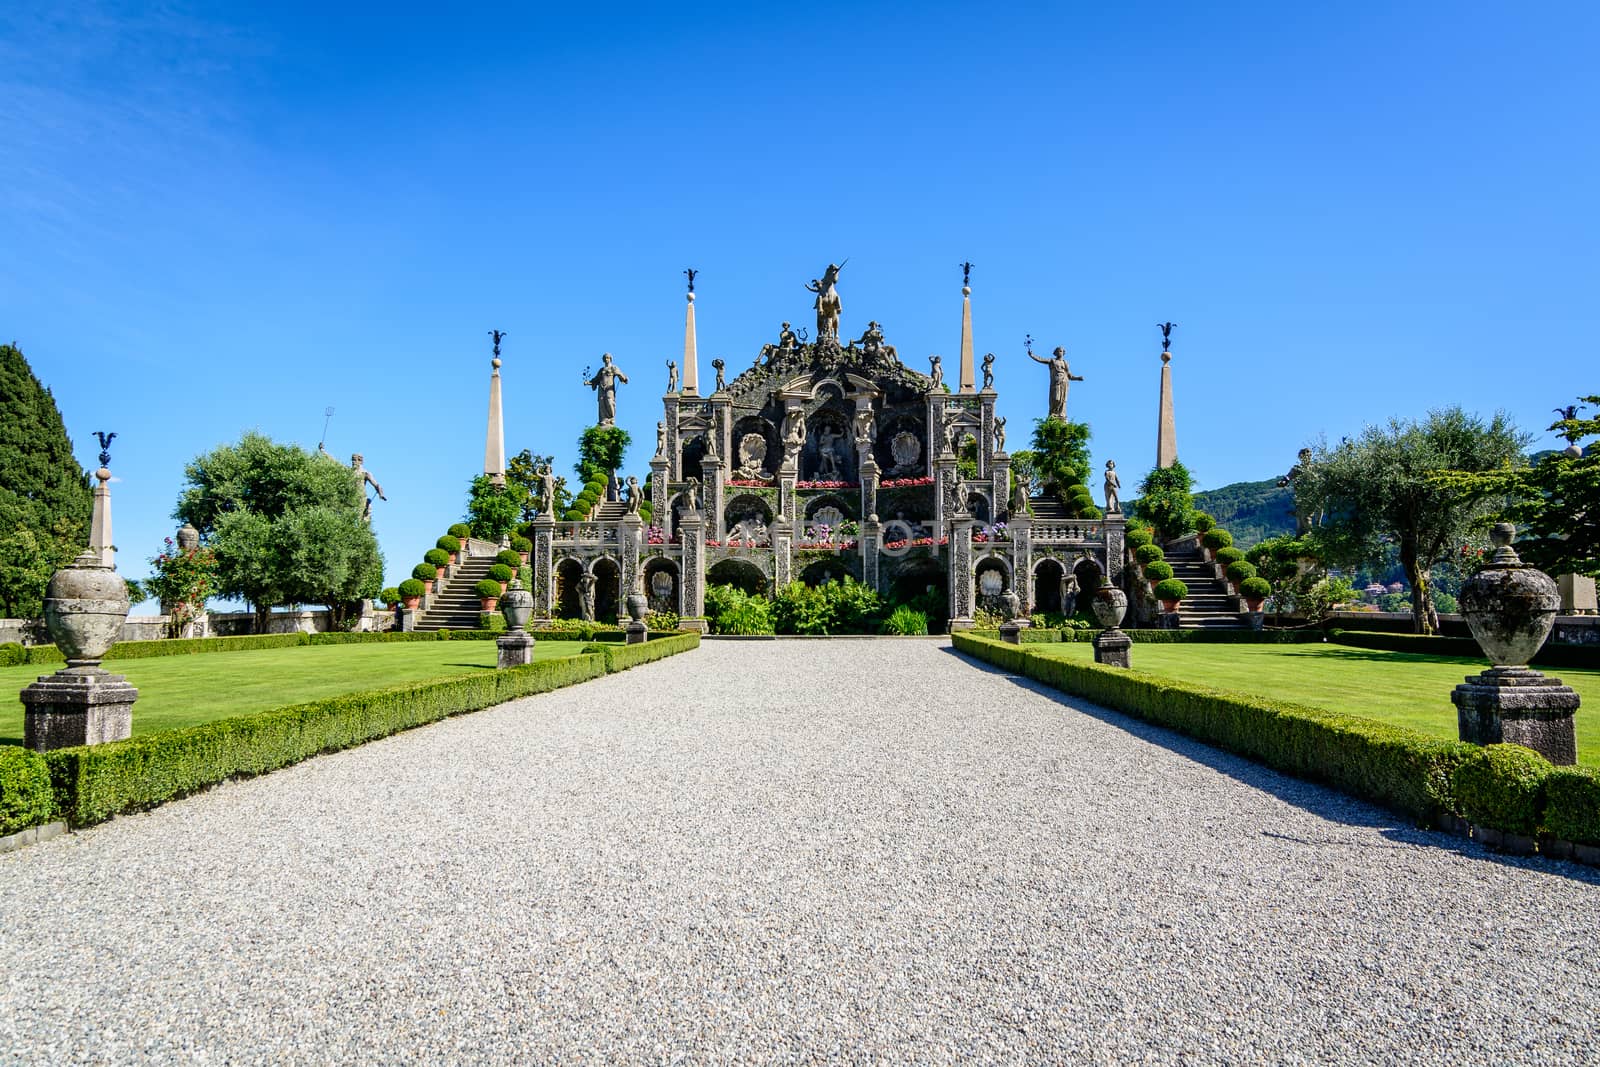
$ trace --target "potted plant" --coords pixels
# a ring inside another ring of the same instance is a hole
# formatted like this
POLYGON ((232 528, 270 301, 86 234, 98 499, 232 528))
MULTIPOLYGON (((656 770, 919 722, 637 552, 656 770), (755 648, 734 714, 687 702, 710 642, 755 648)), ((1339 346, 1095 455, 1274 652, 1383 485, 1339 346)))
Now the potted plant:
POLYGON ((420 580, 413 578, 402 581, 397 591, 404 607, 409 610, 415 610, 419 605, 421 597, 428 591, 424 583, 420 580))
POLYGON ((1233 542, 1232 536, 1228 531, 1218 528, 1214 528, 1201 535, 1200 539, 1201 543, 1207 551, 1211 559, 1215 560, 1215 554, 1218 550, 1232 546, 1233 542))
POLYGON ((1176 612, 1180 601, 1186 597, 1188 593, 1187 585, 1179 579, 1170 577, 1156 584, 1154 594, 1161 603, 1164 611, 1169 613, 1176 612))
POLYGON ((1164 550, 1159 546, 1152 543, 1145 543, 1138 546, 1134 551, 1134 559, 1142 568, 1158 561, 1164 560, 1164 550))
POLYGON ((457 538, 464 543, 471 535, 470 527, 464 523, 458 523, 450 526, 447 531, 449 535, 457 538))
POLYGON ((437 576, 437 568, 425 562, 417 565, 413 570, 412 578, 422 583, 424 593, 432 593, 433 582, 437 576))
POLYGON ((449 554, 451 565, 457 561, 457 556, 461 549, 461 540, 448 534, 440 537, 436 543, 436 548, 444 551, 449 554))
POLYGON ((436 567, 436 579, 443 580, 446 576, 446 571, 452 560, 451 554, 440 548, 435 548, 427 551, 424 556, 424 562, 436 567))
POLYGON ((1235 562, 1245 558, 1245 554, 1242 550, 1232 546, 1217 550, 1214 562, 1218 567, 1218 576, 1222 577, 1225 573, 1228 566, 1235 562))
POLYGON ((499 585, 501 594, 505 591, 506 586, 515 576, 515 572, 509 565, 498 563, 489 568, 487 579, 495 581, 499 585))
POLYGON ((1244 560, 1238 560, 1228 564, 1226 571, 1226 579, 1236 591, 1241 591, 1241 582, 1256 576, 1256 567, 1244 560))
POLYGON ((1266 579, 1259 576, 1251 576, 1240 582, 1239 589, 1240 593, 1245 599, 1250 612, 1255 613, 1261 611, 1264 601, 1271 593, 1271 585, 1266 579))
POLYGON ((1172 578, 1174 573, 1171 565, 1163 560, 1158 560, 1144 566, 1144 576, 1150 583, 1152 590, 1161 582, 1172 578))
POLYGON ((386 604, 389 610, 393 610, 401 603, 401 596, 398 590, 394 587, 384 587, 379 594, 379 599, 386 604))
POLYGON ((497 563, 510 567, 515 572, 525 561, 521 553, 512 548, 499 550, 496 557, 497 563))
POLYGON ((480 599, 481 611, 494 611, 501 595, 504 591, 501 583, 491 578, 486 578, 477 582, 474 588, 476 594, 480 599))
POLYGON ((520 535, 514 535, 511 539, 511 548, 520 555, 522 563, 527 563, 531 560, 532 543, 529 539, 520 535))
POLYGON ((1202 535, 1215 528, 1217 524, 1214 518, 1207 513, 1198 511, 1193 516, 1193 524, 1196 533, 1202 535))

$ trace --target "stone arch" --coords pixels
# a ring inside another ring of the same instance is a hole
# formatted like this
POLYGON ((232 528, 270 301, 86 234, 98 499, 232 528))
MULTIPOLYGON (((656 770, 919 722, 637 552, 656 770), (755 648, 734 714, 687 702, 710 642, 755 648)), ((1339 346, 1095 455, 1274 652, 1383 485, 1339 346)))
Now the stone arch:
POLYGON ((847 578, 855 578, 851 567, 842 558, 835 556, 825 556, 809 562, 800 572, 799 579, 806 585, 814 588, 832 581, 843 581, 847 578))
POLYGON ((1003 556, 986 555, 974 560, 973 573, 974 603, 991 612, 1000 613, 1004 606, 1003 598, 1005 593, 1013 590, 1013 579, 1009 562, 1003 556))
POLYGON ((595 592, 595 621, 610 622, 619 618, 622 610, 620 582, 621 578, 621 569, 617 561, 607 555, 591 560, 590 571, 596 579, 595 592))
POLYGON ((1066 571, 1060 561, 1047 557, 1036 562, 1033 571, 1033 594, 1031 602, 1035 612, 1045 613, 1068 614, 1064 609, 1066 571))
POLYGON ((897 568, 890 583, 888 601, 893 604, 915 603, 919 608, 928 612, 929 632, 940 632, 948 627, 947 580, 944 566, 935 558, 923 557, 906 561, 897 568))
POLYGON ((679 476, 683 481, 690 478, 703 479, 702 461, 708 450, 705 431, 694 431, 691 436, 681 439, 679 476))
POLYGON ((1087 608, 1091 597, 1104 582, 1104 570, 1095 558, 1086 555, 1082 557, 1073 565, 1072 575, 1076 582, 1077 591, 1073 606, 1073 613, 1082 608, 1087 608))
POLYGON ((856 464, 850 421, 839 409, 825 406, 807 419, 807 439, 803 454, 803 477, 809 480, 852 481, 856 464), (838 438, 832 442, 830 449, 824 449, 822 443, 824 430, 838 438), (825 454, 832 455, 835 469, 825 469, 825 454))
POLYGON ((847 519, 859 519, 859 497, 839 492, 828 492, 806 500, 804 517, 807 522, 815 521, 813 517, 819 511, 827 507, 831 507, 837 510, 847 519))
POLYGON ((728 458, 729 468, 735 475, 764 473, 770 476, 781 463, 781 447, 775 426, 768 420, 758 415, 747 415, 737 420, 734 424, 731 436, 733 455, 728 458), (753 433, 764 440, 764 449, 757 461, 760 471, 740 471, 746 460, 743 451, 745 438, 753 433))
POLYGON ((725 528, 731 530, 741 521, 752 516, 759 517, 762 522, 770 526, 774 517, 772 507, 767 498, 755 493, 737 492, 727 502, 723 510, 725 528))
POLYGON ((579 598, 579 582, 586 571, 584 562, 576 557, 568 556, 562 558, 555 566, 556 591, 555 600, 557 617, 572 619, 581 618, 581 608, 579 598))
POLYGON ((978 521, 986 523, 990 521, 993 513, 988 493, 982 490, 973 489, 969 488, 968 511, 978 521))
POLYGON ((745 592, 766 595, 769 591, 769 583, 767 577, 756 564, 747 559, 728 558, 720 561, 709 568, 706 574, 706 585, 731 585, 745 592))
POLYGON ((682 583, 678 562, 664 557, 646 559, 643 565, 643 576, 644 588, 651 611, 666 611, 681 614, 682 583))

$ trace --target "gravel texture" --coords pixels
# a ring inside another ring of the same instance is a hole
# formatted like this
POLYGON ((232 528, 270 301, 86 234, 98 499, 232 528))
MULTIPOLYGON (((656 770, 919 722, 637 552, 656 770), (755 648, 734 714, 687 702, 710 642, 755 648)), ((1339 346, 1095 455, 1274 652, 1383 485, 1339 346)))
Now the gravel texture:
POLYGON ((1384 812, 962 659, 940 641, 720 643, 624 674, 441 723, 0 857, 0 1062, 151 1062, 851 1060, 1173 1062, 1593 1062, 1600 1053, 1600 871, 1545 860, 1498 858, 1463 840, 1413 830, 1384 812))

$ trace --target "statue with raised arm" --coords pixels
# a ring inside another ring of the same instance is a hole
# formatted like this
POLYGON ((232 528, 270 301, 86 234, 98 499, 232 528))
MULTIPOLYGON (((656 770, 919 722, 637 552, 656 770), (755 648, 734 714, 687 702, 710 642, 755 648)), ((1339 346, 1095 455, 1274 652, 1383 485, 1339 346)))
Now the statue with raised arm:
POLYGON ((788 416, 783 440, 784 452, 783 464, 785 468, 797 467, 799 454, 805 443, 807 432, 805 416, 803 410, 797 409, 788 416))
POLYGON ((1121 512, 1120 503, 1120 479, 1116 471, 1114 461, 1107 460, 1104 483, 1105 503, 1105 512, 1108 514, 1121 512))
POLYGON ((997 416, 994 421, 993 429, 994 439, 994 450, 997 454, 1005 452, 1006 432, 1006 419, 1002 416, 997 416))
POLYGON ((371 509, 371 500, 366 495, 366 486, 371 485, 380 500, 387 499, 378 483, 369 471, 364 468, 362 454, 357 453, 352 456, 351 466, 353 474, 357 477, 363 496, 363 509, 362 518, 364 522, 370 523, 371 509))
POLYGON ((720 358, 712 359, 712 364, 715 371, 715 381, 714 392, 721 392, 726 388, 725 373, 725 361, 720 358))
POLYGON ((843 265, 830 263, 820 279, 814 279, 804 287, 817 295, 813 305, 816 311, 818 338, 830 337, 837 339, 842 306, 837 287, 838 275, 843 265))
POLYGON ((597 581, 593 574, 584 573, 579 581, 580 614, 583 621, 594 621, 595 615, 596 586, 597 581))
POLYGON ((841 478, 838 449, 839 442, 843 440, 844 435, 836 430, 832 425, 824 425, 819 432, 818 437, 819 479, 837 479, 841 478))
POLYGON ((958 471, 951 470, 949 474, 949 485, 954 513, 963 516, 967 514, 970 497, 970 490, 958 471))
POLYGON ((938 355, 930 355, 930 389, 937 390, 941 388, 943 383, 942 358, 938 355))
POLYGON ((1084 377, 1071 374, 1064 347, 1057 346, 1050 359, 1041 358, 1028 350, 1027 356, 1034 361, 1046 365, 1050 370, 1049 403, 1047 417, 1060 419, 1066 421, 1068 392, 1072 381, 1083 381, 1084 377))
POLYGON ((997 358, 991 351, 982 358, 983 390, 992 390, 994 386, 994 364, 997 358))
POLYGON ((608 426, 615 424, 617 405, 616 385, 619 381, 623 384, 627 384, 629 380, 614 364, 610 353, 603 353, 602 358, 602 365, 592 378, 584 380, 583 385, 595 389, 597 398, 597 425, 608 426))
POLYGON ((667 366, 669 373, 669 377, 667 389, 667 393, 675 393, 679 392, 679 374, 677 365, 674 360, 668 359, 667 366))
POLYGON ((1013 481, 1010 508, 1013 517, 1027 514, 1029 495, 1029 480, 1025 474, 1016 474, 1013 481))

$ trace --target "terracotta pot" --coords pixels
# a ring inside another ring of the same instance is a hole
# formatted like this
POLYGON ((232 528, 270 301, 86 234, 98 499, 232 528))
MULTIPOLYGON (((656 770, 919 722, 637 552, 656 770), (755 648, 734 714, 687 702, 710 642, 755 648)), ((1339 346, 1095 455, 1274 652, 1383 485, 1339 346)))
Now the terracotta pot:
POLYGON ((499 599, 498 597, 486 597, 480 599, 480 604, 481 610, 487 612, 495 610, 499 599))
POLYGON ((416 610, 419 606, 421 597, 405 597, 403 600, 403 607, 409 610, 416 610))
POLYGON ((443 581, 446 577, 447 567, 438 567, 437 569, 436 580, 443 581))
POLYGON ((453 566, 457 564, 458 560, 458 553, 450 553, 450 565, 453 566))
POLYGON ((501 591, 503 595, 506 591, 509 583, 507 582, 500 582, 501 591))
POLYGON ((531 558, 531 552, 521 552, 520 555, 523 563, 526 564, 530 562, 531 558))
POLYGON ((1254 599, 1246 598, 1246 603, 1249 609, 1252 613, 1261 611, 1264 603, 1264 599, 1254 599))
POLYGON ((424 585, 424 590, 425 594, 431 593, 433 590, 433 580, 422 580, 422 584, 424 585))
POLYGON ((1164 600, 1161 602, 1164 611, 1170 613, 1178 611, 1179 600, 1164 600))

